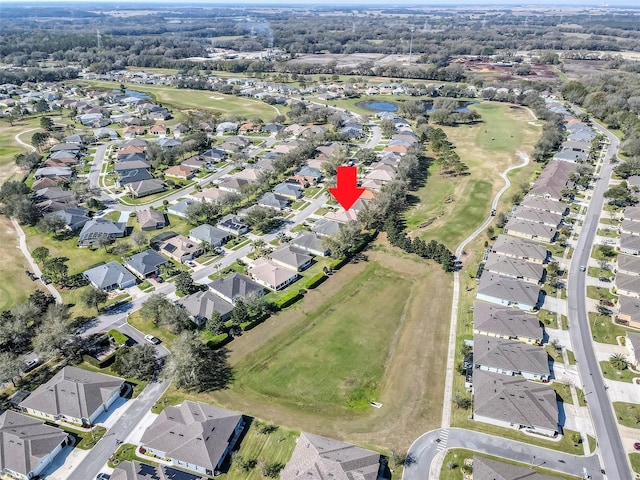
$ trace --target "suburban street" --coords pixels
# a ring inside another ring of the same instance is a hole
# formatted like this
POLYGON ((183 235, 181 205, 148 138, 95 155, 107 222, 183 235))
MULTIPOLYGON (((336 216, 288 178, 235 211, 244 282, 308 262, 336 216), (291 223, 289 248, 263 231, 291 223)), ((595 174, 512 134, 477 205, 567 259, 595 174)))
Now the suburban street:
POLYGON ((575 250, 569 271, 567 290, 569 329, 583 389, 588 396, 588 403, 595 430, 604 469, 608 478, 620 480, 633 478, 627 455, 623 447, 618 428, 616 417, 607 393, 604 382, 594 350, 586 306, 586 272, 580 272, 580 265, 587 265, 597 228, 598 220, 604 201, 603 193, 608 189, 608 182, 613 169, 610 159, 615 158, 619 144, 617 137, 594 122, 594 128, 607 137, 609 142, 602 169, 596 182, 575 250))
MULTIPOLYGON (((445 449, 462 448, 497 456, 524 463, 582 477, 585 472, 594 480, 602 480, 598 458, 595 454, 587 457, 573 455, 549 449, 464 429, 453 428, 434 430, 426 433, 417 439, 409 449, 409 453, 415 462, 405 466, 403 480, 426 480, 431 478, 431 468, 436 456, 445 449)), ((619 477, 620 479, 633 477, 619 477)), ((439 474, 434 478, 439 478, 439 474)))

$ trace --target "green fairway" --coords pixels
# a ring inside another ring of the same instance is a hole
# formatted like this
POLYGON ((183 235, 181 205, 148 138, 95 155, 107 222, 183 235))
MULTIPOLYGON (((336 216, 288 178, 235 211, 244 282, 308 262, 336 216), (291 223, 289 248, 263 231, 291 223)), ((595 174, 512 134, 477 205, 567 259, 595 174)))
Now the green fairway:
POLYGON ((346 288, 315 312, 307 315, 306 321, 299 325, 286 338, 280 338, 251 355, 237 367, 236 380, 232 388, 241 390, 246 388, 270 397, 276 401, 306 410, 336 412, 352 409, 358 410, 368 408, 370 399, 374 401, 384 373, 390 346, 389 341, 398 326, 411 290, 411 283, 379 265, 372 264, 350 282, 346 288))
MULTIPOLYGON (((508 167, 522 163, 516 154, 519 150, 531 153, 541 128, 530 124, 534 117, 524 108, 496 102, 482 102, 469 106, 481 115, 482 122, 472 125, 462 125, 455 127, 442 127, 463 162, 469 166, 469 175, 455 178, 440 176, 438 165, 432 165, 426 185, 414 193, 419 203, 405 214, 408 229, 425 240, 435 239, 444 243, 452 250, 488 217, 492 198, 505 183, 499 174, 508 167)), ((510 177, 515 187, 528 180, 535 169, 535 165, 531 164, 521 170, 513 171, 510 177)))
POLYGON ((44 290, 43 286, 38 282, 31 281, 25 274, 24 271, 30 268, 25 258, 16 247, 18 242, 10 220, 3 216, 0 219, 0 245, 2 245, 2 267, 0 270, 0 310, 9 309, 19 302, 24 300, 38 287, 44 290))
MULTIPOLYGON (((127 88, 137 91, 148 93, 154 97, 156 101, 179 110, 190 109, 203 109, 217 111, 225 118, 242 117, 249 119, 258 117, 265 121, 269 121, 277 115, 286 113, 287 108, 282 106, 272 106, 260 101, 249 98, 227 95, 217 92, 203 90, 181 89, 168 86, 128 84, 127 88)), ((120 83, 101 81, 81 81, 96 87, 108 89, 118 88, 120 83)))
POLYGON ((16 119, 13 126, 6 122, 0 123, 0 183, 13 177, 18 171, 13 159, 16 154, 29 152, 30 148, 22 146, 16 141, 15 136, 18 135, 23 142, 29 144, 31 137, 35 131, 40 130, 39 126, 40 118, 34 118, 17 121, 16 119))

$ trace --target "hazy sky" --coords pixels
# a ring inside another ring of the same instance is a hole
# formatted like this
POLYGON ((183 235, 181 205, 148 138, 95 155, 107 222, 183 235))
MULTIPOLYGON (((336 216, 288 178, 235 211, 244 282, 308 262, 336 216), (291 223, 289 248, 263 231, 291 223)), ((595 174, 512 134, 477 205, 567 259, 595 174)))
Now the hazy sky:
POLYGON ((467 6, 472 5, 480 6, 487 5, 503 5, 542 6, 556 7, 561 6, 594 7, 606 3, 610 6, 636 6, 640 8, 640 0, 537 0, 533 2, 529 0, 426 0, 422 1, 410 0, 313 0, 234 0, 196 0, 188 2, 171 0, 59 0, 0 0, 0 9, 2 3, 59 4, 71 3, 82 4, 88 4, 107 3, 111 5, 125 4, 129 5, 138 3, 142 4, 153 3, 175 3, 182 6, 210 4, 223 4, 236 6, 241 5, 270 5, 274 4, 303 5, 307 7, 334 4, 346 6, 353 5, 398 6, 463 5, 467 6))

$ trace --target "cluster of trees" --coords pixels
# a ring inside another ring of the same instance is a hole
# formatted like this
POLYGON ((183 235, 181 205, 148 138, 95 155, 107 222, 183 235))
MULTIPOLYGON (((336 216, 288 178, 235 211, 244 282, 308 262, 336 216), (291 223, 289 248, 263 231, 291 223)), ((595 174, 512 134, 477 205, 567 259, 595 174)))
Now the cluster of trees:
POLYGON ((140 310, 141 316, 146 320, 152 321, 155 326, 160 326, 168 328, 172 333, 180 333, 184 330, 191 330, 195 328, 195 324, 190 320, 188 312, 184 309, 168 300, 164 295, 156 294, 152 294, 143 304, 140 310))
POLYGON ((632 191, 629 187, 626 181, 622 181, 620 184, 610 186, 608 190, 604 192, 604 197, 608 199, 610 204, 624 207, 637 204, 638 202, 637 192, 632 191))
POLYGON ((15 217, 22 225, 35 225, 41 217, 41 213, 37 208, 33 200, 31 190, 25 183, 18 181, 6 181, 0 188, 0 213, 10 217, 15 217))
POLYGON ((564 138, 564 119, 562 115, 558 114, 551 114, 547 119, 547 120, 543 127, 541 135, 534 149, 533 155, 534 161, 542 163, 547 162, 552 155, 556 153, 564 138))
POLYGON ((455 147, 448 139, 445 132, 440 128, 434 128, 428 125, 422 125, 418 130, 420 137, 423 141, 428 141, 432 150, 435 154, 435 161, 439 168, 440 175, 453 176, 467 175, 469 170, 468 166, 461 160, 455 149, 455 147))
POLYGON ((460 102, 450 98, 436 98, 433 102, 433 112, 428 116, 435 124, 450 126, 465 123, 471 123, 479 120, 480 116, 477 111, 466 109, 461 112, 461 108, 460 102))
POLYGON ((116 373, 126 378, 137 378, 141 380, 151 380, 155 373, 156 368, 155 348, 149 344, 137 344, 133 346, 120 348, 116 353, 116 357, 112 366, 112 370, 116 373))

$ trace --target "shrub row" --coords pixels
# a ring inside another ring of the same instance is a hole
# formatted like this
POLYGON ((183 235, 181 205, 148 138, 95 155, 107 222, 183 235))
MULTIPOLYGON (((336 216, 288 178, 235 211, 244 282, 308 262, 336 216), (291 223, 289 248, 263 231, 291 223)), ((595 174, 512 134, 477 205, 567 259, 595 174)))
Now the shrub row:
POLYGON ((126 335, 114 329, 113 329, 108 332, 109 337, 111 337, 116 344, 122 345, 126 345, 129 339, 126 335))
POLYGON ((327 276, 323 273, 325 272, 320 272, 315 275, 311 277, 305 282, 304 287, 306 289, 312 289, 316 287, 322 283, 327 279, 327 276))

